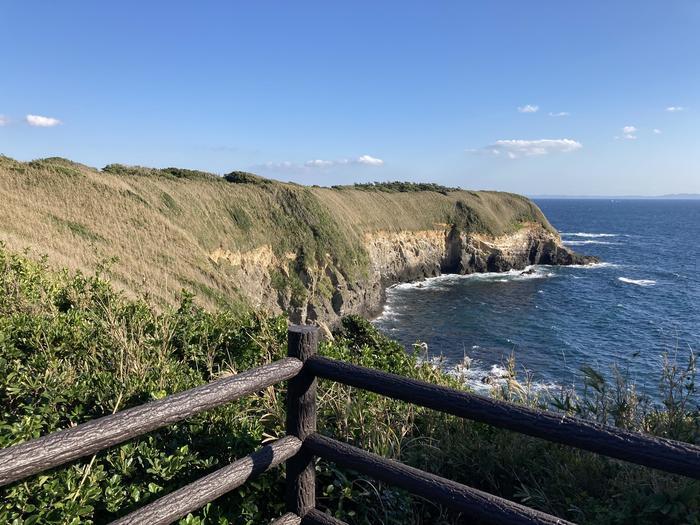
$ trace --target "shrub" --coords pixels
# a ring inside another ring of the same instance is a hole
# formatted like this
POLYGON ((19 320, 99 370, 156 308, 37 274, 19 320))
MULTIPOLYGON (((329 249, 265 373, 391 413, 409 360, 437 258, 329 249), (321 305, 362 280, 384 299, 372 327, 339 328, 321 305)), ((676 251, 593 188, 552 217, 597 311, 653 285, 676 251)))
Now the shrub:
MULTIPOLYGON (((99 275, 48 273, 45 262, 37 263, 7 252, 0 244, 0 447, 5 447, 155 399, 283 357, 287 319, 222 309, 211 313, 195 305, 192 295, 184 292, 177 307, 160 312, 143 300, 130 300, 118 293, 99 275)), ((438 413, 322 379, 319 388, 319 430, 372 451, 581 523, 610 524, 699 523, 700 487, 698 483, 438 413)), ((284 434, 284 384, 173 425, 104 452, 0 489, 0 523, 106 523, 254 450, 263 441, 284 434)), ((350 523, 423 524, 463 523, 463 518, 419 497, 323 461, 317 463, 318 505, 350 523)), ((334 340, 321 343, 320 352, 326 356, 462 389, 460 381, 423 362, 360 317, 345 318, 334 340)), ((181 523, 240 524, 266 523, 283 512, 283 475, 274 470, 184 519, 181 523)), ((678 438, 697 440, 697 407, 679 402, 677 385, 672 397, 675 416, 665 407, 623 419, 663 436, 684 421, 678 438)), ((583 413, 595 398, 580 399, 572 395, 561 406, 562 411, 583 413)), ((496 394, 517 401, 540 405, 544 400, 520 396, 522 390, 511 385, 496 394)), ((615 413, 615 388, 596 382, 609 415, 615 413)), ((677 367, 671 383, 689 385, 692 370, 677 367)))

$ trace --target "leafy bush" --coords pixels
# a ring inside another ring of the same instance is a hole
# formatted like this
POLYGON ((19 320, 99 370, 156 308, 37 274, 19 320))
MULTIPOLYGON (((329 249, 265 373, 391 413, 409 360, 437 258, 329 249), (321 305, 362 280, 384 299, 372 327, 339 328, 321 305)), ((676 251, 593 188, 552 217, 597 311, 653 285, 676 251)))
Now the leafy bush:
POLYGON ((461 188, 444 186, 434 183, 421 183, 398 181, 393 181, 389 182, 356 183, 351 186, 333 186, 334 189, 351 188, 366 191, 375 191, 391 193, 404 192, 411 192, 430 191, 440 193, 445 195, 454 191, 461 191, 461 188))
POLYGON ((241 171, 234 171, 227 174, 223 177, 226 181, 231 183, 248 184, 269 184, 273 182, 273 181, 252 173, 241 171))
MULTIPOLYGON (((45 262, 35 263, 0 248, 0 447, 6 447, 278 359, 285 354, 286 319, 224 310, 209 312, 196 306, 191 295, 184 292, 177 308, 159 312, 144 300, 127 300, 98 275, 48 273, 45 262)), ((699 523, 700 489, 698 483, 444 415, 332 382, 319 381, 319 430, 364 448, 581 523, 611 524, 699 523)), ((0 489, 0 523, 106 523, 256 449, 264 441, 284 434, 284 384, 160 430, 104 452, 0 489)), ((419 497, 322 461, 317 463, 318 506, 351 523, 426 524, 462 523, 463 518, 419 497)), ((345 318, 333 341, 323 342, 320 351, 327 356, 459 388, 460 381, 417 359, 362 318, 345 318)), ((180 521, 189 524, 265 524, 283 512, 283 472, 274 470, 180 521)), ((678 437, 698 441, 691 422, 698 422, 697 407, 673 401, 673 408, 642 413, 624 419, 632 426, 665 435, 683 421, 678 437)), ((597 398, 581 399, 571 395, 560 406, 569 413, 579 411, 597 398)), ((512 385, 497 394, 517 401, 538 404, 544 401, 520 396, 521 390, 512 385)), ((610 414, 614 413, 613 390, 597 382, 610 414)), ((688 385, 686 368, 673 372, 673 384, 688 385)))

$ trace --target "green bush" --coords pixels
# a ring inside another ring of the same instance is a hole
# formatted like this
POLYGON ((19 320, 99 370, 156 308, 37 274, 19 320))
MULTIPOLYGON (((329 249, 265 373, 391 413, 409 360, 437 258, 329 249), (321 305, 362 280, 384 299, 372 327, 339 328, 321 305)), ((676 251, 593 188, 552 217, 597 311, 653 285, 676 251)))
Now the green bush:
POLYGON ((400 181, 392 181, 390 182, 382 182, 356 183, 350 186, 333 186, 334 189, 338 189, 351 188, 366 191, 374 191, 390 193, 430 191, 440 193, 445 195, 454 191, 461 191, 461 188, 444 186, 434 183, 420 183, 400 181))
MULTIPOLYGON (((183 293, 179 307, 160 312, 143 300, 130 300, 117 293, 101 276, 48 272, 45 262, 35 263, 0 248, 0 447, 6 447, 278 359, 285 354, 287 320, 225 309, 211 313, 196 306, 191 294, 183 293)), ((695 482, 433 412, 322 379, 319 389, 319 430, 372 451, 581 523, 610 524, 699 523, 700 486, 695 482)), ((90 457, 0 489, 0 523, 23 524, 106 523, 256 449, 262 442, 284 434, 284 385, 277 386, 90 457)), ((318 506, 351 523, 418 524, 461 524, 464 518, 421 498, 323 461, 317 463, 318 506)), ((407 353, 401 345, 385 337, 364 319, 351 316, 319 350, 327 356, 461 389, 461 382, 407 353)), ((283 469, 266 474, 182 520, 183 524, 264 524, 283 513, 283 469)), ((679 404, 676 388, 671 409, 642 411, 618 420, 627 426, 697 442, 697 407, 679 404)), ((615 387, 596 382, 596 395, 584 400, 571 395, 559 401, 562 410, 614 421, 615 387)), ((523 403, 542 404, 544 400, 525 397, 512 385, 497 394, 523 403)), ((679 377, 691 377, 687 369, 670 370, 676 385, 679 377)))

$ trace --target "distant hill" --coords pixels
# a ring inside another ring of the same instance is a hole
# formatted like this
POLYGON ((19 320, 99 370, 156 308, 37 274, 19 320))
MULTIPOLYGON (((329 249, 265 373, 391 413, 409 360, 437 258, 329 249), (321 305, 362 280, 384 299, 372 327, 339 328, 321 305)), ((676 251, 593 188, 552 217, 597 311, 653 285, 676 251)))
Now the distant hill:
POLYGON ((620 196, 611 195, 607 196, 603 195, 598 196, 594 195, 529 195, 531 199, 541 200, 548 199, 586 199, 619 200, 700 200, 700 194, 690 193, 682 193, 678 194, 668 194, 656 196, 642 196, 626 195, 620 196))
POLYGON ((182 288, 194 291, 202 305, 236 304, 275 312, 288 311, 293 320, 332 320, 349 313, 369 313, 380 306, 387 283, 436 275, 447 265, 459 272, 509 269, 543 257, 572 259, 539 209, 530 199, 513 194, 487 191, 473 192, 433 185, 398 182, 333 188, 309 187, 266 179, 246 172, 233 172, 223 177, 200 171, 175 168, 158 169, 111 164, 100 170, 59 158, 22 162, 0 156, 0 241, 15 252, 27 249, 34 258, 46 254, 52 266, 91 271, 106 264, 112 283, 134 295, 146 294, 158 304, 172 304, 182 288), (502 238, 503 249, 495 241, 502 238))

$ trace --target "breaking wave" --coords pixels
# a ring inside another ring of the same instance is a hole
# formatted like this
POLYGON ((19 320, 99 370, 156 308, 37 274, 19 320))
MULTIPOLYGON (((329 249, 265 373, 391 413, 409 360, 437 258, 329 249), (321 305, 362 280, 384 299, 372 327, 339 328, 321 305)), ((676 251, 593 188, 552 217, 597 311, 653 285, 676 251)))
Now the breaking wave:
POLYGON ((625 277, 618 277, 618 280, 625 283, 640 286, 652 286, 656 284, 656 281, 654 280, 641 279, 637 280, 625 277))
POLYGON ((618 237, 620 234, 604 233, 598 233, 576 232, 571 233, 561 233, 562 236, 578 237, 589 238, 612 237, 618 237))
POLYGON ((457 379, 476 393, 487 395, 492 394, 494 390, 506 387, 510 383, 511 387, 524 391, 528 389, 533 393, 545 393, 562 388, 557 383, 542 381, 532 381, 529 385, 525 385, 512 376, 510 370, 499 364, 494 364, 487 368, 479 361, 465 356, 462 361, 455 364, 446 363, 442 357, 435 357, 425 360, 432 366, 441 370, 457 379))
POLYGON ((606 262, 598 262, 600 263, 584 264, 579 264, 563 266, 560 268, 590 269, 614 268, 618 268, 622 265, 606 262))
POLYGON ((598 245, 616 245, 620 243, 606 241, 596 240, 592 240, 563 240, 564 244, 573 246, 597 244, 598 245))
POLYGON ((514 282, 538 279, 545 279, 557 276, 550 266, 529 266, 522 270, 511 270, 504 272, 490 272, 466 274, 446 274, 435 277, 427 278, 421 281, 397 284, 392 286, 391 289, 401 290, 414 289, 442 289, 457 281, 471 280, 478 281, 503 282, 514 282))

